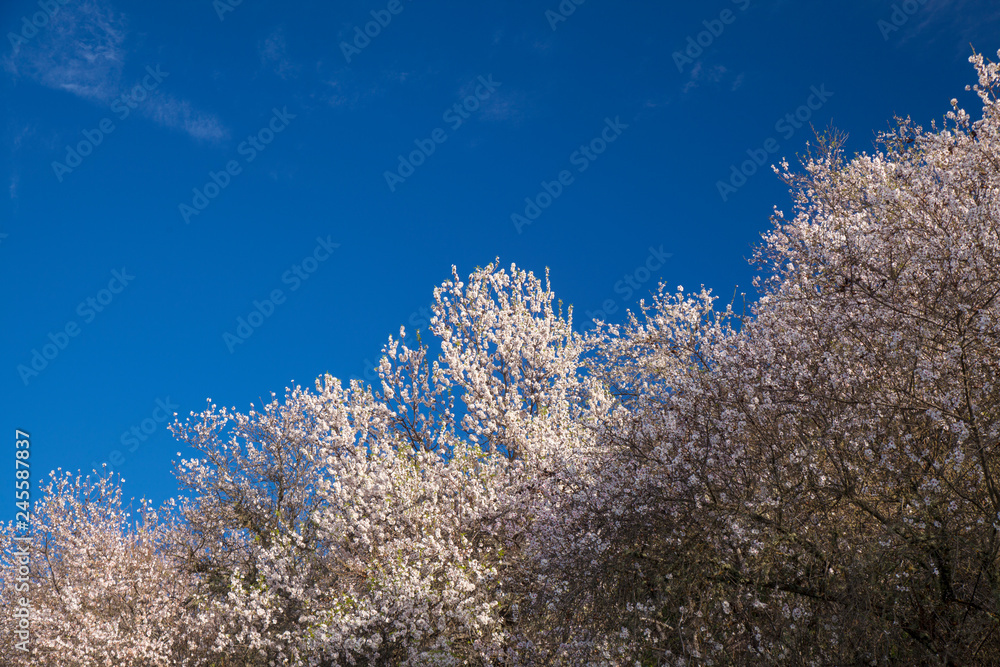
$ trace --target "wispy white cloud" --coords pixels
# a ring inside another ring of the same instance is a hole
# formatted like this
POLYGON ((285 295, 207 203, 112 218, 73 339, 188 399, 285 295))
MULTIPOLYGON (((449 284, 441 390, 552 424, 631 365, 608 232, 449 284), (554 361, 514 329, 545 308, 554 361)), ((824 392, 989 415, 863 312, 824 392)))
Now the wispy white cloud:
POLYGON ((258 44, 258 52, 262 65, 269 67, 274 73, 284 79, 297 75, 299 68, 292 60, 287 53, 287 43, 284 28, 279 26, 267 38, 258 44))
POLYGON ((218 141, 226 138, 229 134, 228 130, 216 116, 197 110, 188 102, 157 91, 150 98, 142 107, 144 114, 159 124, 169 128, 182 131, 194 138, 200 140, 218 141))
MULTIPOLYGON (((488 96, 481 100, 480 107, 476 112, 477 117, 484 121, 499 122, 509 121, 517 124, 524 120, 528 109, 530 105, 525 94, 519 90, 510 88, 500 81, 495 89, 488 96)), ((470 96, 475 96, 475 91, 482 88, 482 78, 478 77, 461 86, 456 97, 460 100, 470 96)), ((487 78, 492 82, 493 78, 491 73, 487 78)))
POLYGON ((956 59, 963 60, 971 54, 970 43, 978 48, 978 40, 992 40, 994 27, 1000 18, 1000 8, 994 0, 926 0, 917 5, 912 14, 902 9, 902 4, 894 4, 880 15, 878 27, 886 41, 892 43, 898 48, 906 46, 915 39, 919 39, 921 44, 934 43, 942 39, 952 40, 956 46, 956 59))
POLYGON ((509 121, 518 124, 526 118, 526 110, 529 105, 524 94, 516 91, 508 91, 503 93, 498 93, 483 102, 480 115, 483 120, 490 121, 509 121))
POLYGON ((383 79, 365 79, 349 72, 342 72, 340 78, 323 80, 323 85, 318 94, 321 100, 332 107, 343 108, 354 110, 365 106, 373 100, 384 98, 390 90, 389 83, 398 84, 405 80, 408 74, 396 72, 383 73, 383 79))
POLYGON ((125 61, 124 41, 126 32, 125 18, 102 0, 81 0, 74 5, 64 7, 52 17, 48 26, 6 58, 4 64, 6 70, 16 76, 31 79, 47 87, 68 92, 95 102, 107 102, 118 93, 125 61))
MULTIPOLYGON (((125 45, 127 26, 124 16, 115 11, 108 0, 74 0, 52 16, 50 24, 4 59, 4 70, 16 77, 22 77, 49 88, 63 91, 103 106, 131 90, 126 87, 125 66, 128 54, 125 45)), ((228 131, 214 115, 199 110, 188 101, 178 99, 163 90, 156 90, 139 104, 137 113, 165 127, 181 131, 198 140, 218 140, 228 136, 228 131)))
POLYGON ((4 139, 10 146, 11 170, 8 182, 8 192, 11 200, 18 200, 20 181, 20 155, 27 139, 35 133, 35 127, 30 124, 18 126, 12 123, 7 128, 4 139))
POLYGON ((732 79, 731 90, 735 91, 742 86, 744 79, 743 73, 734 76, 725 65, 716 65, 709 67, 704 67, 702 62, 698 61, 691 69, 688 80, 682 88, 682 93, 685 94, 700 86, 708 84, 714 86, 719 86, 722 82, 732 79))

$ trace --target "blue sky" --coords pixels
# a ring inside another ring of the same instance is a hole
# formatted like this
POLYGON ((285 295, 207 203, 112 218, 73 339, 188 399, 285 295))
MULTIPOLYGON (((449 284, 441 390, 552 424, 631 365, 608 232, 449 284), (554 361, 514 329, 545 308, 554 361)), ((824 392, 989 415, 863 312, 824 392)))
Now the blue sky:
POLYGON ((116 458, 128 494, 162 501, 177 491, 170 467, 178 449, 166 427, 166 413, 202 410, 207 400, 241 409, 327 372, 344 379, 364 376, 388 335, 422 323, 435 285, 449 278, 452 263, 463 275, 495 258, 550 276, 558 296, 575 307, 578 328, 601 309, 615 322, 661 279, 690 289, 705 284, 728 301, 735 289, 749 292, 753 269, 746 263, 774 208, 789 209, 789 196, 768 165, 802 151, 814 125, 848 131, 850 152, 871 150, 874 135, 900 113, 927 125, 947 112, 952 96, 974 109, 970 44, 990 56, 1000 47, 996 3, 968 0, 805 2, 736 0, 690 3, 529 0, 479 3, 392 1, 284 4, 265 0, 179 0, 168 4, 103 0, 11 0, 0 5, 0 143, 0 269, 5 320, 0 348, 1 413, 12 453, 15 427, 31 432, 34 480, 57 468, 86 470, 116 458))

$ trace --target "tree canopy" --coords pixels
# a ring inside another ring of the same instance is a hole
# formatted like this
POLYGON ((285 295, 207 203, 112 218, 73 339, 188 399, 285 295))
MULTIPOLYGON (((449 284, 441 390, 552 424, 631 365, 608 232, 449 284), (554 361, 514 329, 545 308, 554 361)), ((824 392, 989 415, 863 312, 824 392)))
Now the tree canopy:
MULTIPOLYGON (((55 472, 34 510, 35 536, 30 577, 32 653, 17 651, 11 624, 0 627, 0 660, 8 665, 451 665, 990 664, 1000 652, 1000 126, 997 65, 973 55, 983 115, 976 121, 954 101, 939 128, 901 119, 872 153, 846 157, 839 134, 821 136, 795 171, 784 161, 775 170, 793 192, 790 213, 778 210, 755 256, 761 297, 744 312, 720 306, 709 290, 660 289, 621 325, 598 322, 584 335, 573 331, 573 311, 557 302, 548 279, 498 261, 437 287, 429 331, 388 338, 374 386, 327 376, 244 413, 212 404, 171 427, 179 442, 199 453, 175 464, 182 495, 163 507, 129 514, 113 477, 55 472)), ((13 526, 1 535, 4 608, 16 597, 13 526)))

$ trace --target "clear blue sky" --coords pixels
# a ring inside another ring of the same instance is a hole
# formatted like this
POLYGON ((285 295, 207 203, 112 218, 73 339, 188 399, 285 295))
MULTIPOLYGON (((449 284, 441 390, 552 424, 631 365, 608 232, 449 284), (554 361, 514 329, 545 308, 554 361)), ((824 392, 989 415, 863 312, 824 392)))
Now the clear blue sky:
POLYGON ((422 320, 434 286, 449 278, 452 263, 464 274, 496 257, 540 273, 550 266, 554 288, 582 322, 608 302, 615 322, 661 279, 691 289, 704 284, 728 301, 737 284, 747 292, 753 272, 745 260, 768 225, 773 205, 788 210, 788 192, 767 167, 802 150, 811 133, 795 116, 850 132, 849 150, 866 151, 896 113, 926 124, 945 113, 953 96, 974 109, 970 44, 990 56, 1000 45, 995 2, 941 0, 813 2, 731 0, 691 3, 534 0, 436 3, 417 0, 280 3, 266 0, 182 0, 166 3, 101 0, 10 0, 0 4, 0 97, 5 121, 0 126, 0 265, 5 322, 0 335, 0 410, 12 483, 15 427, 31 432, 34 479, 57 467, 87 470, 117 454, 127 494, 161 501, 177 491, 170 464, 179 448, 166 428, 164 405, 184 415, 212 401, 242 410, 293 383, 311 385, 317 375, 362 376, 388 335, 422 320), (731 168, 756 157, 767 164, 743 183, 731 168), (260 326, 240 329, 238 317, 260 326))

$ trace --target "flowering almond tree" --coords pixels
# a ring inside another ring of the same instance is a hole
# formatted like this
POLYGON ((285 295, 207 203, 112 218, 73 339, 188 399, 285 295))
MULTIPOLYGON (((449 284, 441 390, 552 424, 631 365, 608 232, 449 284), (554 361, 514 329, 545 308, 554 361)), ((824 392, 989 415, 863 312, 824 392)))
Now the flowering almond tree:
POLYGON ((329 375, 317 383, 316 392, 294 388, 284 398, 245 415, 211 406, 190 422, 173 426, 178 439, 203 455, 180 461, 176 474, 188 495, 177 505, 190 532, 174 554, 197 583, 189 619, 199 636, 218 635, 203 651, 246 664, 286 662, 300 664, 457 664, 505 659, 519 635, 513 621, 517 601, 532 581, 508 575, 541 526, 554 522, 545 481, 593 446, 595 430, 585 423, 602 399, 600 385, 579 376, 582 340, 552 305, 552 290, 529 273, 489 266, 472 274, 467 285, 456 276, 437 290, 431 331, 442 349, 433 362, 427 344, 408 345, 405 331, 385 344, 378 391, 355 383, 346 388, 329 375))
POLYGON ((796 197, 794 216, 778 213, 757 257, 767 276, 757 284, 765 294, 736 328, 731 309, 715 311, 706 292, 692 298, 661 292, 640 321, 598 335, 599 365, 622 406, 607 424, 604 442, 622 461, 604 468, 603 493, 574 531, 598 524, 605 539, 573 565, 590 575, 584 591, 605 590, 598 615, 608 633, 624 622, 639 658, 648 662, 831 664, 992 664, 1000 652, 1000 409, 1000 184, 997 101, 998 67, 974 55, 983 119, 973 122, 954 100, 942 128, 928 132, 906 120, 882 139, 883 151, 844 161, 837 136, 824 139, 800 176, 781 171, 796 197))
POLYGON ((11 525, 2 534, 3 609, 14 610, 13 596, 27 596, 31 602, 30 654, 17 649, 7 621, 1 628, 0 662, 5 665, 45 666, 88 665, 147 665, 165 666, 183 664, 184 649, 180 647, 190 639, 182 621, 192 582, 166 557, 172 519, 157 514, 144 501, 134 522, 121 502, 121 486, 108 475, 96 479, 75 477, 54 471, 34 509, 33 520, 37 528, 31 548, 31 572, 28 591, 16 593, 12 574, 16 571, 9 558, 14 549, 11 525))
MULTIPOLYGON (((602 324, 578 336, 545 279, 495 263, 437 287, 429 331, 388 338, 374 387, 325 377, 245 414, 212 405, 171 430, 196 455, 175 464, 183 494, 156 513, 143 504, 138 523, 129 518, 114 480, 55 476, 35 508, 36 541, 31 573, 34 645, 30 656, 16 651, 10 627, 4 624, 0 660, 12 665, 693 665, 994 664, 1000 652, 1000 164, 999 68, 975 55, 982 118, 974 121, 954 100, 940 130, 901 120, 874 154, 845 159, 839 135, 823 136, 796 174, 784 162, 777 171, 793 190, 792 213, 778 212, 756 255, 762 296, 746 313, 718 307, 710 291, 660 290, 622 325, 602 324)), ((15 595, 12 528, 1 538, 5 604, 15 595)))

